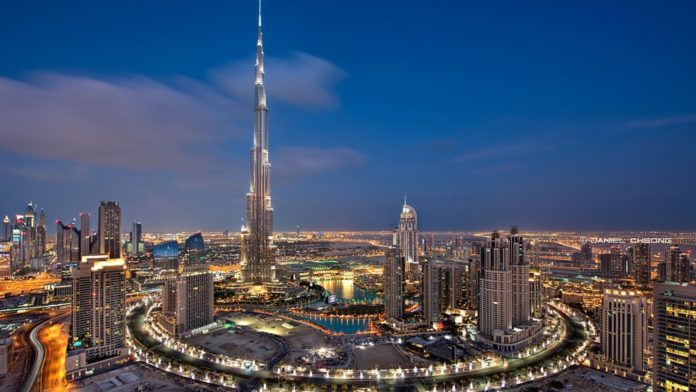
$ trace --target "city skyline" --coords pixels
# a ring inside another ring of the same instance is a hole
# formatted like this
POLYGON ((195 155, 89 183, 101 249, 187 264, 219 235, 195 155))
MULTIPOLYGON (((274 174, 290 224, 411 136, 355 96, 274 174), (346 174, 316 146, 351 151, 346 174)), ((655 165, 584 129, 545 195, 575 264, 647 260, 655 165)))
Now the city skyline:
MULTIPOLYGON (((693 50, 686 45, 695 32, 687 17, 695 5, 683 2, 664 10, 654 3, 638 7, 626 4, 573 6, 556 4, 525 9, 439 2, 425 7, 416 4, 334 5, 304 2, 274 5, 264 17, 270 21, 269 98, 274 100, 270 154, 274 157, 275 222, 278 229, 339 230, 389 230, 399 222, 393 216, 404 193, 422 216, 421 230, 475 230, 519 224, 530 230, 695 229, 696 213, 690 207, 691 181, 696 103, 689 92, 696 84, 693 50), (503 214, 497 205, 523 203, 525 208, 503 214), (361 20, 362 30, 344 33, 353 20, 361 20), (422 27, 416 35, 403 20, 422 27)), ((115 10, 80 2, 65 6, 43 4, 46 12, 30 13, 20 4, 8 4, 1 41, 7 56, 0 64, 0 111, 1 162, 12 185, 0 202, 0 212, 10 214, 29 200, 38 199, 51 219, 69 219, 100 200, 120 200, 124 222, 141 221, 145 231, 238 230, 244 216, 247 138, 252 127, 248 112, 254 103, 247 87, 251 81, 253 26, 246 16, 257 6, 254 2, 189 9, 182 4, 169 5, 168 22, 153 30, 148 18, 163 10, 154 3, 130 13, 135 2, 115 10), (90 143, 104 137, 112 141, 107 151, 90 143), (49 51, 49 33, 62 39, 49 51), (119 30, 124 17, 130 23, 127 31, 119 30)))

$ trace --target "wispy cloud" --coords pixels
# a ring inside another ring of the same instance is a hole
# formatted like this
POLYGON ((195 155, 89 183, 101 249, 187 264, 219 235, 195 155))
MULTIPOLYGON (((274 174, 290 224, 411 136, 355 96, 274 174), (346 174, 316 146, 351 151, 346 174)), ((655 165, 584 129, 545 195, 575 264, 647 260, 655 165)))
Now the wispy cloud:
POLYGON ((480 161, 508 157, 517 157, 553 149, 554 145, 551 143, 542 141, 540 142, 528 142, 516 144, 509 144, 493 145, 470 150, 453 158, 456 163, 480 161))
MULTIPOLYGON (((228 180, 228 168, 240 166, 226 149, 232 143, 239 143, 240 156, 245 151, 251 120, 252 70, 249 62, 237 63, 210 71, 210 79, 201 81, 179 76, 159 80, 138 75, 114 77, 99 77, 51 72, 38 72, 20 80, 0 76, 0 150, 28 159, 26 167, 13 170, 14 174, 41 180, 54 179, 51 161, 70 166, 62 175, 70 174, 71 179, 88 168, 101 167, 139 171, 166 171, 179 176, 173 183, 186 188, 206 189, 228 180)), ((267 58, 267 69, 273 69, 269 82, 269 96, 302 107, 333 107, 340 101, 334 90, 336 83, 346 75, 339 67, 327 60, 298 51, 287 58, 267 58)), ((294 151, 303 156, 287 159, 300 176, 343 167, 332 159, 337 158, 351 165, 360 154, 339 148, 333 150, 309 149, 294 151)), ((281 150, 281 156, 295 149, 281 150)))
MULTIPOLYGON (((343 70, 330 61, 302 52, 294 52, 289 58, 266 57, 266 75, 267 93, 270 97, 303 107, 316 108, 334 108, 338 106, 340 101, 335 92, 336 85, 348 75, 343 70)), ((249 98, 253 97, 253 90, 249 88, 253 81, 253 75, 250 71, 250 61, 239 61, 220 68, 211 73, 215 81, 232 94, 249 98)))
POLYGON ((366 160, 365 156, 359 152, 348 148, 325 148, 303 147, 281 147, 274 161, 278 163, 273 166, 281 176, 290 177, 306 176, 351 167, 358 167, 364 164, 366 160))
POLYGON ((24 177, 34 180, 46 182, 73 182, 85 180, 91 172, 88 167, 72 164, 47 164, 41 163, 33 164, 15 165, 10 163, 4 166, 4 172, 12 175, 24 177))
POLYGON ((649 119, 642 119, 629 122, 624 125, 624 129, 643 129, 667 127, 672 126, 696 123, 696 114, 689 114, 685 115, 680 115, 649 119))

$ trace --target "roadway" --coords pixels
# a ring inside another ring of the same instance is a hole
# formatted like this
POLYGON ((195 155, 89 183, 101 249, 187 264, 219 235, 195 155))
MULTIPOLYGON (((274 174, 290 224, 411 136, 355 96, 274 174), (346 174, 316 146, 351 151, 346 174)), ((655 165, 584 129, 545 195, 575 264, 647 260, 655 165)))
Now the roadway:
POLYGON ((63 391, 67 385, 65 377, 66 368, 65 364, 68 339, 68 324, 70 314, 66 313, 55 318, 49 322, 49 324, 40 329, 38 335, 39 340, 45 351, 45 359, 42 366, 41 373, 41 383, 42 391, 51 392, 63 391))
MULTIPOLYGON (((60 354, 59 341, 47 342, 45 344, 39 336, 45 327, 53 327, 53 320, 65 318, 68 316, 68 310, 63 311, 52 313, 48 315, 48 319, 44 319, 32 325, 28 339, 33 351, 33 360, 32 365, 19 391, 22 392, 43 391, 57 382, 57 375, 54 374, 60 371, 58 367, 62 362, 63 377, 64 379, 65 359, 65 350, 67 347, 67 337, 64 345, 62 357, 60 354), (55 373, 49 377, 44 377, 43 370, 46 366, 55 373), (47 382, 46 387, 44 387, 44 382, 47 382)), ((47 337, 52 337, 54 335, 43 333, 47 337)))

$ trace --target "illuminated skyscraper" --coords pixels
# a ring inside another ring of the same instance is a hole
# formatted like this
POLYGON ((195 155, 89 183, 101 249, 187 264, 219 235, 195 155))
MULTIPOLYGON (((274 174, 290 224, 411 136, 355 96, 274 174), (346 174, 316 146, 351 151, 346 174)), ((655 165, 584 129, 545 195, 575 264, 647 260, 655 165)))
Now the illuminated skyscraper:
POLYGON ((273 227, 273 209, 271 203, 270 180, 270 167, 268 147, 268 113, 264 80, 264 55, 262 41, 261 2, 259 2, 257 53, 255 71, 255 109, 253 141, 253 146, 250 151, 251 168, 250 173, 250 189, 246 196, 247 207, 246 216, 246 225, 242 229, 240 261, 243 281, 256 284, 276 281, 275 250, 272 239, 273 227))
POLYGON ((599 255, 600 265, 600 276, 607 279, 623 279, 629 275, 629 260, 627 256, 621 253, 621 250, 617 247, 613 247, 610 251, 610 253, 604 253, 599 255))
POLYGON ((91 213, 80 213, 80 252, 82 257, 90 255, 90 223, 91 213))
POLYGON ((651 281, 651 248, 650 244, 644 243, 636 244, 633 249, 633 266, 634 278, 637 285, 642 286, 647 286, 651 281))
POLYGON ((123 353, 125 345, 126 284, 125 277, 125 262, 121 259, 109 259, 107 255, 85 256, 77 267, 72 272, 72 282, 73 286, 72 297, 72 325, 70 346, 74 349, 87 349, 86 356, 87 361, 123 353))
POLYGON ((696 391, 696 376, 693 372, 696 361, 696 322, 694 322, 696 313, 696 286, 672 282, 656 283, 653 293, 654 334, 653 339, 653 390, 657 392, 688 391, 696 391))
POLYGON ((426 324, 430 325, 440 320, 441 313, 440 302, 440 280, 437 266, 437 262, 434 257, 429 257, 426 259, 421 261, 423 274, 423 280, 422 284, 423 290, 423 314, 426 324))
POLYGON ((508 238, 504 240, 498 232, 494 232, 481 251, 479 281, 478 329, 480 340, 501 351, 515 351, 537 340, 542 336, 543 326, 543 321, 532 319, 533 304, 538 302, 536 298, 531 298, 530 271, 524 252, 525 245, 523 239, 517 232, 517 228, 513 228, 508 238))
POLYGON ((390 247, 385 253, 384 276, 384 297, 385 317, 387 320, 392 319, 399 319, 402 317, 404 308, 404 279, 405 259, 398 247, 390 247))
POLYGON ((3 220, 3 236, 2 240, 5 241, 9 241, 11 238, 11 221, 9 217, 6 214, 3 220))
POLYGON ((510 266, 509 254, 505 241, 498 232, 494 232, 481 251, 480 281, 479 286, 478 327, 479 333, 489 338, 493 337, 494 331, 499 330, 503 331, 512 329, 512 304, 513 300, 512 281, 512 274, 510 266))
POLYGON ((410 271, 412 266, 416 265, 417 261, 417 244, 418 240, 417 229, 417 214, 415 209, 406 203, 406 198, 404 198, 404 203, 400 217, 400 221, 397 234, 398 244, 405 259, 407 271, 410 271))
POLYGON ((45 255, 46 249, 46 218, 44 210, 42 209, 40 214, 39 223, 37 226, 36 234, 37 236, 37 256, 41 257, 45 255))
POLYGON ((522 236, 518 234, 517 226, 512 228, 509 240, 508 247, 510 255, 509 257, 510 261, 512 278, 513 302, 512 309, 513 313, 512 318, 513 325, 519 325, 528 321, 531 315, 530 286, 529 287, 530 267, 525 255, 525 246, 522 236))
POLYGON ((674 245, 669 247, 665 255, 665 259, 664 264, 660 267, 664 268, 665 281, 682 282, 689 282, 691 278, 691 265, 688 254, 681 251, 679 246, 674 245))
POLYGON ((98 225, 99 249, 99 253, 104 254, 108 254, 110 258, 120 258, 121 254, 121 240, 120 235, 121 210, 118 202, 112 201, 102 201, 99 208, 98 225))
POLYGON ((173 335, 178 336, 189 334, 192 330, 208 325, 214 321, 214 293, 213 276, 205 265, 195 265, 183 268, 181 274, 165 281, 162 298, 162 315, 159 322, 173 335))
POLYGON ((133 220, 132 226, 131 237, 131 256, 138 256, 140 253, 140 249, 142 242, 142 226, 140 222, 133 220))

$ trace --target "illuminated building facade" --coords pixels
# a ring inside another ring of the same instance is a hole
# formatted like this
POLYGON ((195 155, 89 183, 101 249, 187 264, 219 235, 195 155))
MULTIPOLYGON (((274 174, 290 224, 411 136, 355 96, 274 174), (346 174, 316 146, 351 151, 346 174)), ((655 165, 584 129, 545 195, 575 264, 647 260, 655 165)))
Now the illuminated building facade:
POLYGON ((7 278, 12 276, 12 241, 0 241, 0 278, 7 278))
POLYGON ((601 337, 602 353, 606 368, 621 375, 636 371, 643 372, 645 367, 644 351, 647 346, 648 315, 647 302, 645 297, 632 290, 614 289, 607 289, 604 294, 602 306, 601 337))
POLYGON ((530 297, 530 269, 524 254, 525 245, 523 238, 518 233, 517 228, 513 228, 507 239, 502 238, 498 232, 494 232, 481 251, 480 260, 478 322, 478 339, 497 350, 506 352, 515 351, 539 339, 543 331, 543 320, 532 319, 532 303, 537 301, 530 297))
POLYGON ((2 240, 5 241, 9 241, 11 238, 11 221, 9 217, 6 214, 3 220, 3 235, 2 240))
POLYGON ((90 225, 91 213, 80 213, 80 252, 82 257, 87 256, 91 254, 90 242, 91 238, 90 233, 90 225))
POLYGON ((530 266, 525 254, 525 245, 522 236, 518 234, 518 229, 514 226, 508 239, 508 250, 509 254, 512 279, 513 303, 512 304, 512 325, 518 325, 523 324, 529 320, 531 313, 530 288, 529 284, 530 272, 530 266))
POLYGON ((508 330, 512 328, 512 303, 513 299, 512 284, 512 272, 510 266, 509 255, 505 241, 498 232, 494 232, 481 251, 481 263, 479 289, 480 290, 478 312, 478 328, 479 334, 489 337, 493 336, 495 330, 508 330))
POLYGON ((642 286, 648 286, 651 282, 651 264, 652 260, 650 243, 642 243, 640 244, 636 244, 633 248, 633 264, 634 278, 637 285, 642 286))
POLYGON ((140 255, 143 250, 142 233, 142 224, 134 219, 132 223, 132 228, 130 242, 131 247, 130 252, 131 256, 136 256, 140 255))
POLYGON ((653 388, 655 392, 689 391, 696 390, 696 370, 693 365, 696 361, 696 286, 672 282, 656 283, 653 294, 653 334, 653 388))
POLYGON ((271 202, 270 181, 270 168, 268 144, 268 112, 264 82, 264 56, 262 40, 261 9, 261 3, 259 2, 257 53, 255 69, 255 109, 253 143, 250 153, 251 168, 250 173, 250 189, 246 196, 246 225, 242 228, 240 264, 242 272, 242 277, 245 282, 257 284, 276 281, 275 249, 272 241, 273 227, 273 210, 271 202))
POLYGON ((81 232, 72 224, 65 225, 62 221, 58 220, 56 223, 56 250, 57 262, 61 264, 72 262, 79 262, 81 259, 81 232))
POLYGON ((398 244, 405 259, 407 272, 411 271, 412 267, 417 266, 417 245, 418 241, 417 226, 417 214, 415 209, 406 203, 406 199, 404 197, 404 203, 400 217, 400 219, 397 236, 398 244))
POLYGON ((187 263, 191 265, 196 264, 200 264, 205 263, 205 244, 204 239, 201 232, 194 234, 187 238, 184 244, 184 252, 186 257, 187 263))
POLYGON ((606 279, 619 279, 626 278, 629 274, 629 258, 624 254, 622 254, 620 249, 614 246, 609 253, 599 254, 600 266, 600 276, 606 279))
POLYGON ((424 320, 429 326, 440 320, 441 313, 440 302, 440 282, 437 265, 437 261, 433 258, 429 257, 421 261, 423 273, 423 291, 423 312, 424 320))
POLYGON ((125 275, 126 271, 124 259, 109 259, 107 255, 85 256, 77 267, 72 270, 72 321, 70 347, 74 350, 86 349, 85 354, 87 362, 95 359, 122 354, 125 346, 126 284, 125 275))
POLYGON ((213 276, 208 270, 206 266, 199 265, 185 267, 182 273, 178 276, 165 281, 162 294, 162 312, 159 323, 174 336, 180 336, 189 334, 194 330, 210 324, 214 321, 214 293, 213 276))
POLYGON ((400 319, 403 315, 404 307, 404 300, 405 258, 398 247, 390 247, 385 253, 384 276, 384 297, 385 319, 390 320, 400 319))
POLYGON ((121 209, 118 202, 112 201, 102 201, 99 208, 98 224, 99 254, 108 254, 110 258, 121 258, 121 209))
POLYGON ((688 253, 682 252, 679 246, 674 245, 669 247, 665 255, 665 260, 663 264, 665 279, 663 280, 683 283, 691 281, 691 265, 688 253))

